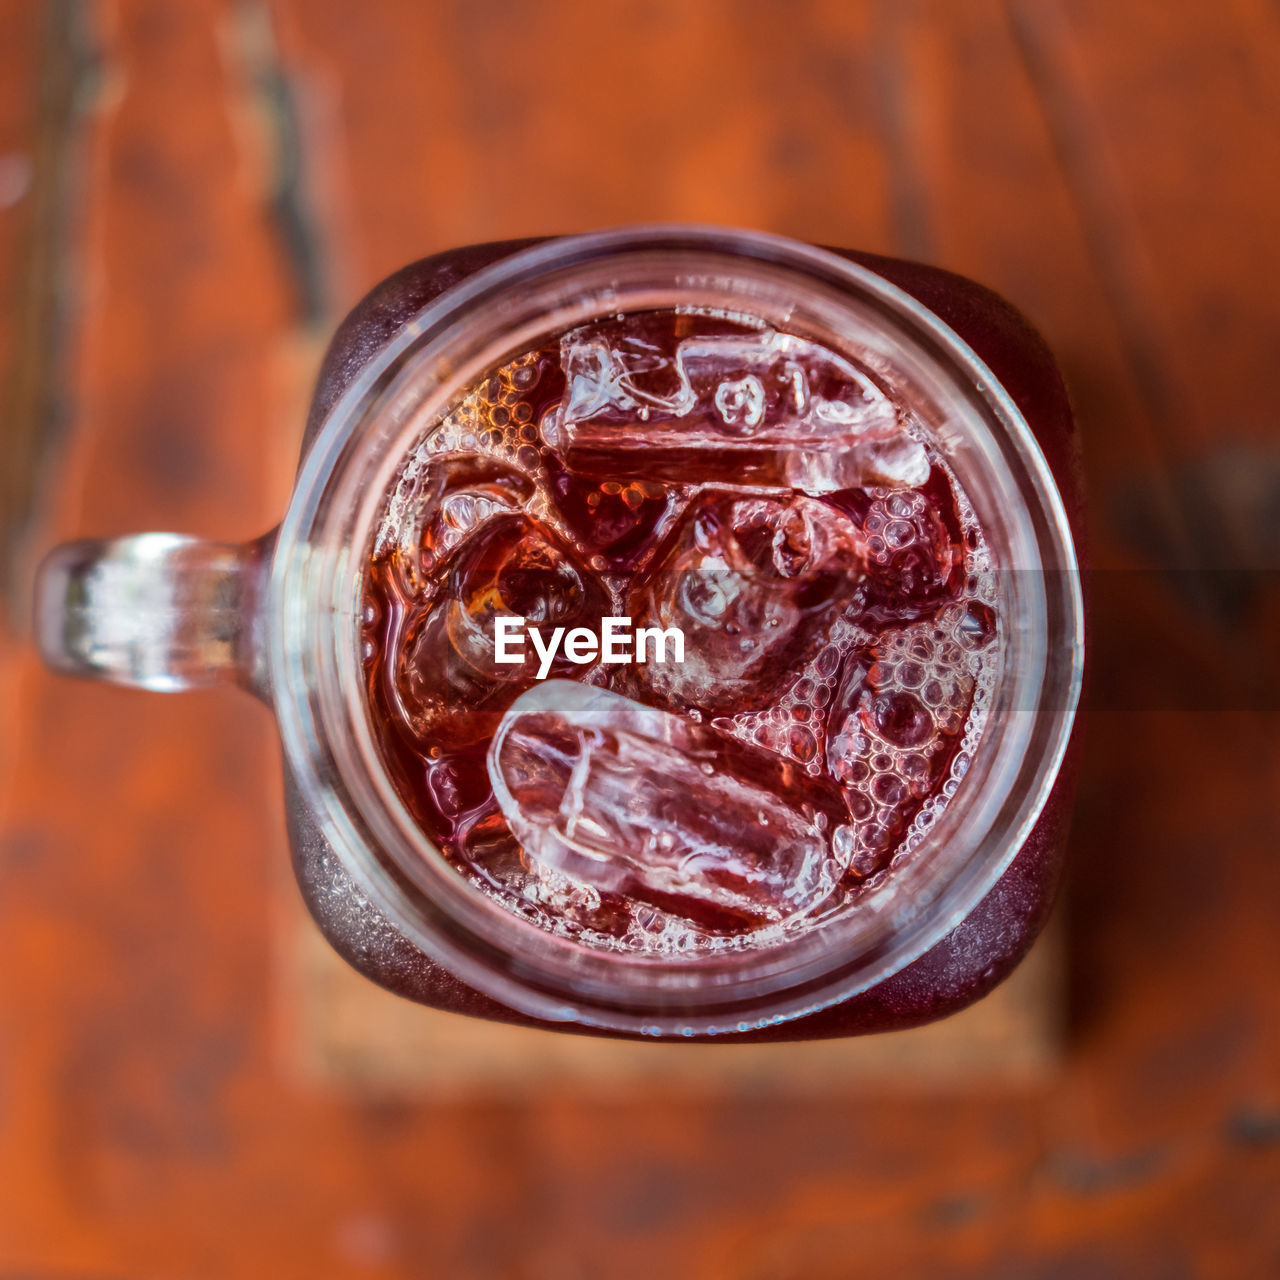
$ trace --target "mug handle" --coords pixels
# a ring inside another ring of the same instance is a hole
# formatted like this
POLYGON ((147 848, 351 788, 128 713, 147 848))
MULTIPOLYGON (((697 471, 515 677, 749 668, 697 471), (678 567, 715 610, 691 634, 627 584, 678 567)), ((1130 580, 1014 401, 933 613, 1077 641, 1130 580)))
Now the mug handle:
POLYGON ((261 634, 261 603, 275 537, 275 531, 246 544, 219 543, 171 533, 145 533, 108 540, 82 540, 57 545, 40 563, 35 581, 34 638, 43 661, 59 672, 157 691, 174 691, 231 684, 267 698, 266 657, 261 634))

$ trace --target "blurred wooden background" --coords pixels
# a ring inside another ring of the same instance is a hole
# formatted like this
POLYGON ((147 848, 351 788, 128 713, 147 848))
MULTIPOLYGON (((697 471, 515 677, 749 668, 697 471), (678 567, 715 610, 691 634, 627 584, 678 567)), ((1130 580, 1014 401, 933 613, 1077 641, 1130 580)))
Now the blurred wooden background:
POLYGON ((0 5, 0 560, 6 606, 0 669, 0 1278, 253 1277, 822 1280, 891 1275, 945 1280, 1260 1277, 1280 1273, 1280 696, 1280 600, 1280 12, 1270 0, 702 0, 630 2, 447 0, 5 0, 0 5), (1030 1081, 902 1087, 856 1079, 818 1095, 679 1094, 648 1082, 605 1098, 553 1083, 499 1100, 351 1094, 293 1072, 282 938, 293 928, 274 737, 264 710, 230 694, 164 699, 48 678, 22 640, 32 560, 55 538, 166 527, 230 540, 256 535, 280 517, 317 352, 340 315, 375 279, 414 256, 470 241, 656 219, 712 220, 930 260, 987 282, 1027 311, 1059 353, 1077 405, 1092 496, 1097 620, 1088 755, 1064 914, 1072 1010, 1062 1065, 1030 1081))

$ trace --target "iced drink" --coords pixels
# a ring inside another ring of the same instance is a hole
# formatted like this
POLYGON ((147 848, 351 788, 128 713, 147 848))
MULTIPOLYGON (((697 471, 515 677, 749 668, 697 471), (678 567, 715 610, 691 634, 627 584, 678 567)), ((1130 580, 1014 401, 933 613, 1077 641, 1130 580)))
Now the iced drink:
POLYGON ((963 489, 924 430, 867 360, 750 318, 682 309, 630 313, 576 328, 501 363, 423 430, 392 485, 367 565, 361 634, 371 725, 398 796, 459 874, 511 913, 590 948, 670 956, 767 947, 857 910, 860 896, 901 867, 955 794, 982 736, 1002 639, 991 553, 963 489))

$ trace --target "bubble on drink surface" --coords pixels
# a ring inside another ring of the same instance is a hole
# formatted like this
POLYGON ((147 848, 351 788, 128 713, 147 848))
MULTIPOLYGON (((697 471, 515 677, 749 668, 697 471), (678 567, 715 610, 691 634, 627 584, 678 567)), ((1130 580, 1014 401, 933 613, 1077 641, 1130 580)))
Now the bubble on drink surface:
POLYGON ((959 512, 945 510, 946 504, 955 505, 949 480, 941 474, 931 476, 929 489, 913 488, 895 490, 855 489, 832 495, 828 500, 851 519, 859 531, 868 580, 862 610, 865 625, 877 627, 912 622, 932 615, 958 592, 964 559, 959 512))
POLYGON ((965 604, 957 622, 957 639, 969 650, 980 650, 987 647, 995 639, 997 632, 997 616, 993 607, 982 600, 970 600, 965 604))
POLYGON ((631 585, 626 605, 636 627, 680 630, 684 637, 684 661, 678 664, 647 664, 633 668, 632 678, 673 705, 690 706, 714 713, 754 707, 776 700, 798 668, 822 644, 837 609, 856 591, 863 572, 856 531, 847 518, 829 505, 800 494, 783 498, 708 490, 693 499, 646 569, 631 585))
POLYGON ((963 609, 946 625, 937 619, 881 633, 871 645, 848 653, 837 685, 825 750, 828 774, 843 788, 853 822, 854 843, 851 871, 865 877, 885 867, 920 807, 944 783, 962 745, 960 736, 970 724, 980 666, 955 640, 963 609))
POLYGON ((693 921, 706 929, 739 932, 796 919, 813 910, 834 891, 853 845, 841 791, 825 779, 815 779, 774 755, 724 737, 689 719, 647 706, 611 692, 566 681, 549 681, 518 697, 504 717, 488 754, 489 777, 506 820, 528 855, 581 884, 693 921))
POLYGON ((683 317, 675 313, 657 313, 582 327, 561 338, 561 361, 567 385, 563 401, 544 421, 542 433, 572 471, 614 479, 632 474, 679 483, 720 482, 781 486, 816 494, 862 485, 907 486, 922 484, 930 469, 925 448, 906 428, 894 403, 868 374, 847 359, 808 339, 767 329, 681 336, 683 317))

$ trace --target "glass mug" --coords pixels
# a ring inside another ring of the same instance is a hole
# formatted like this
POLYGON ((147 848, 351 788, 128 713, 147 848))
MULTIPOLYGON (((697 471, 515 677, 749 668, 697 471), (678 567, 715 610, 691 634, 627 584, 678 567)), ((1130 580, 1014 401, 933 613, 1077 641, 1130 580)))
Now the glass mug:
POLYGON ((59 545, 39 568, 35 627, 42 656, 55 669, 160 691, 228 683, 250 690, 272 708, 283 740, 289 833, 297 879, 313 917, 336 950, 372 980, 423 1004, 496 1019, 625 1036, 794 1039, 904 1028, 946 1015, 979 998, 1013 969, 1045 922, 1059 875, 1074 779, 1070 743, 1083 665, 1083 610, 1071 527, 1078 514, 1071 417, 1059 375, 1043 343, 1009 305, 982 287, 933 267, 813 247, 758 233, 676 225, 469 247, 414 263, 375 288, 340 326, 322 365, 293 496, 279 529, 242 547, 159 533, 59 545), (592 949, 536 926, 486 897, 446 861, 391 785, 371 727, 359 645, 361 594, 374 530, 398 468, 421 430, 507 357, 601 318, 674 307, 754 319, 873 361, 962 484, 996 562, 1002 643, 987 723, 962 783, 908 857, 845 914, 762 949, 661 956, 592 949))

